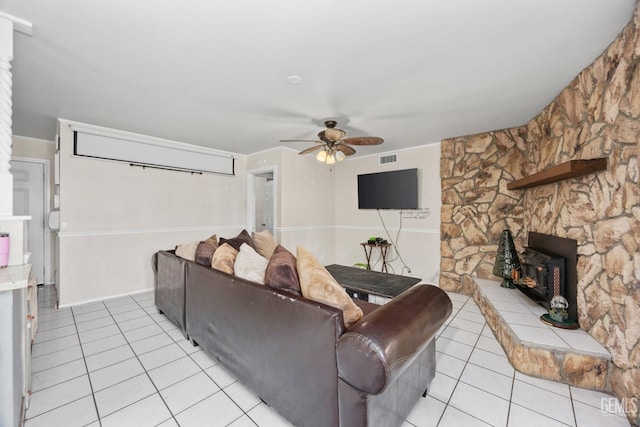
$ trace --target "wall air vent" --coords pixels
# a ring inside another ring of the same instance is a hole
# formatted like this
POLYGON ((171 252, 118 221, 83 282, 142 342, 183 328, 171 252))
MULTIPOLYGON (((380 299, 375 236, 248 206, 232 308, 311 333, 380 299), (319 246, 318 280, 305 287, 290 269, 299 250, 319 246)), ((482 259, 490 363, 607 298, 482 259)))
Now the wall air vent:
POLYGON ((380 165, 392 163, 396 163, 398 160, 398 154, 396 153, 390 153, 392 154, 388 154, 380 155, 379 159, 379 163, 380 165))

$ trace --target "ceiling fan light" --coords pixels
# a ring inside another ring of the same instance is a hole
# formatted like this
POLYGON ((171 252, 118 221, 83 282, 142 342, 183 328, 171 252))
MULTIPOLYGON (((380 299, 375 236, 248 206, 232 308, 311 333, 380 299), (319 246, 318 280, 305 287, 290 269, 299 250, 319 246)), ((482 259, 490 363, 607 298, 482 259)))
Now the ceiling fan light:
POLYGON ((336 161, 336 159, 334 155, 330 155, 326 157, 326 164, 328 164, 330 165, 335 163, 336 161))
POLYGON ((343 161, 346 157, 345 153, 342 152, 342 151, 338 151, 335 153, 335 157, 338 162, 343 161))
POLYGON ((327 154, 325 150, 321 150, 316 156, 316 159, 321 162, 325 162, 327 158, 327 154))

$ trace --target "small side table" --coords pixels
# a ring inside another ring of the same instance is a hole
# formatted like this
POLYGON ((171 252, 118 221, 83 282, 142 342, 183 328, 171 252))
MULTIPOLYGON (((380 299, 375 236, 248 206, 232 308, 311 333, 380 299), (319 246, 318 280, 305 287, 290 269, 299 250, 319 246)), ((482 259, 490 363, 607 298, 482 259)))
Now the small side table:
POLYGON ((380 248, 381 254, 382 263, 381 272, 388 273, 386 258, 387 258, 388 248, 392 245, 388 243, 373 244, 366 242, 360 243, 362 244, 367 262, 367 270, 371 270, 370 259, 374 248, 380 248))

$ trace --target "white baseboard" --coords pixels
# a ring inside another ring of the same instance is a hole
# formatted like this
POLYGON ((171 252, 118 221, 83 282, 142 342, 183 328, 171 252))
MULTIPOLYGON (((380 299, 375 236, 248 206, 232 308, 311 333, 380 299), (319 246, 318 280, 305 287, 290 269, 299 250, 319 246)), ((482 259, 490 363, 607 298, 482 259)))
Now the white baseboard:
POLYGON ((57 308, 66 308, 80 305, 84 304, 97 302, 114 299, 126 296, 129 296, 148 292, 155 290, 152 286, 151 288, 147 288, 140 290, 132 292, 124 293, 102 297, 91 299, 79 301, 67 304, 62 304, 57 308))

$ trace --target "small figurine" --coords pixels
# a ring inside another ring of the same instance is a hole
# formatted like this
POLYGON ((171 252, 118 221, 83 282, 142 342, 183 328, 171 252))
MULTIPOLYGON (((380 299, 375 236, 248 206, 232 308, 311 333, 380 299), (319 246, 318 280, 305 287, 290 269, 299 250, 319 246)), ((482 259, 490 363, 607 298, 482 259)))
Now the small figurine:
POLYGON ((549 315, 552 319, 558 322, 563 322, 567 321, 568 317, 568 311, 567 311, 569 304, 565 297, 557 295, 552 298, 550 302, 549 315))

